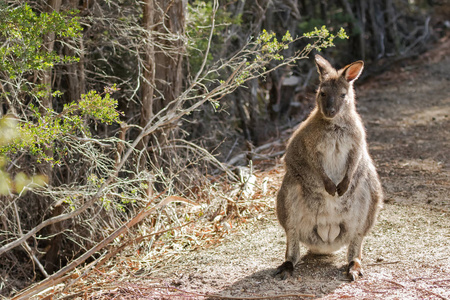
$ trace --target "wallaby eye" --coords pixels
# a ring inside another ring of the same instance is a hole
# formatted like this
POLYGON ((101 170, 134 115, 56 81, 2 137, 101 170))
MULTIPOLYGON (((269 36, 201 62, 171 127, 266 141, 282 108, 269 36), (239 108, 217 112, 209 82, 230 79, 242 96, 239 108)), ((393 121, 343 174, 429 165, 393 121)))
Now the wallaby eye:
POLYGON ((325 97, 326 96, 325 92, 320 92, 320 96, 325 97))
POLYGON ((344 93, 340 95, 341 98, 345 98, 346 94, 345 95, 344 93))

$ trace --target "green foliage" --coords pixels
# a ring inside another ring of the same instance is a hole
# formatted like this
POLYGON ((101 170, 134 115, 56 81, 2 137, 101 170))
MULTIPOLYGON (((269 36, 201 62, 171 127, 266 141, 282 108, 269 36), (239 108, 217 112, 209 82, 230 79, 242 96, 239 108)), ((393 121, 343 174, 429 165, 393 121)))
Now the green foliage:
MULTIPOLYGON (((322 28, 318 30, 320 30, 324 27, 323 24, 327 23, 329 28, 333 31, 335 29, 343 27, 348 28, 350 23, 354 25, 351 28, 351 34, 352 36, 358 33, 359 26, 355 26, 356 21, 348 14, 344 10, 340 9, 333 9, 329 12, 330 14, 329 19, 325 20, 321 18, 317 18, 313 17, 303 19, 306 21, 300 22, 298 26, 300 33, 308 33, 315 32, 319 29, 316 28, 322 28)), ((336 43, 340 42, 340 40, 335 40, 336 43)), ((346 40, 350 37, 345 37, 346 40)))
POLYGON ((70 109, 71 106, 79 108, 81 116, 90 117, 100 122, 108 124, 114 123, 120 123, 119 117, 119 113, 116 109, 118 104, 116 100, 110 97, 111 93, 117 89, 114 85, 112 88, 106 89, 103 97, 95 91, 91 91, 86 94, 82 95, 78 105, 72 103, 67 109, 70 109))
POLYGON ((2 46, 0 49, 0 71, 4 71, 8 73, 10 78, 14 78, 23 73, 32 70, 45 70, 51 68, 58 63, 65 63, 78 60, 76 58, 67 56, 61 57, 56 54, 45 49, 45 45, 44 36, 54 32, 56 37, 65 38, 74 38, 80 36, 81 28, 77 17, 72 16, 77 12, 62 12, 42 13, 38 14, 33 11, 29 5, 25 4, 18 7, 9 7, 5 8, 0 11, 0 39, 2 46))
MULTIPOLYGON (((320 51, 325 48, 333 47, 335 39, 344 39, 348 38, 344 29, 342 28, 335 34, 330 33, 326 26, 323 26, 319 29, 315 28, 315 30, 304 34, 302 37, 294 39, 288 30, 280 41, 274 32, 269 32, 265 30, 250 44, 249 48, 253 48, 252 54, 252 59, 247 59, 244 65, 237 75, 234 79, 237 84, 241 85, 249 79, 263 75, 267 72, 266 65, 270 62, 274 60, 281 64, 287 64, 295 62, 295 58, 285 58, 282 54, 295 40, 303 38, 314 39, 313 43, 308 44, 304 49, 297 51, 296 56, 298 58, 302 58, 306 57, 308 53, 314 49, 320 51)), ((237 68, 241 68, 241 66, 237 66, 237 68)), ((221 80, 221 84, 225 83, 221 80)))
MULTIPOLYGON (((78 60, 74 57, 60 57, 56 52, 47 50, 45 38, 64 39, 73 39, 79 37, 82 29, 76 16, 77 11, 44 13, 35 13, 28 4, 18 6, 10 6, 0 11, 0 39, 3 45, 0 51, 0 69, 3 81, 10 89, 15 91, 15 95, 24 95, 39 100, 50 96, 50 87, 42 84, 35 84, 26 80, 26 74, 31 71, 47 70, 59 63, 68 63, 78 60), (15 79, 22 79, 13 84, 12 83, 15 79)), ((66 137, 91 137, 88 120, 110 124, 114 122, 119 122, 119 114, 116 110, 117 101, 109 95, 118 89, 114 85, 100 94, 95 91, 91 91, 81 97, 80 101, 64 105, 64 110, 60 114, 48 108, 44 113, 32 104, 22 107, 23 119, 14 130, 5 131, 5 135, 12 135, 8 132, 17 132, 16 136, 6 139, 4 143, 0 143, 0 153, 15 153, 21 151, 26 151, 30 154, 36 156, 39 161, 43 160, 54 163, 53 156, 46 153, 53 149, 56 140, 62 140, 66 137)), ((61 91, 52 91, 51 96, 56 97, 61 95, 61 91)), ((20 106, 27 101, 18 100, 20 106)), ((2 96, 8 97, 6 93, 2 96)))
POLYGON ((314 30, 318 27, 320 28, 321 27, 326 23, 323 19, 317 18, 310 18, 310 19, 303 21, 298 24, 298 28, 299 28, 301 33, 310 32, 314 30))
MULTIPOLYGON (((5 169, 7 159, 2 155, 0 155, 0 195, 7 195, 11 193, 25 193, 27 189, 43 186, 47 182, 47 178, 42 175, 29 176, 22 172, 17 173, 12 179, 10 175, 5 169)), ((7 116, 0 119, 0 146, 2 147, 6 146, 10 143, 19 138, 19 136, 17 125, 17 121, 13 117, 7 116)))
POLYGON ((330 33, 330 32, 324 24, 319 30, 317 27, 313 31, 303 34, 304 37, 311 39, 316 39, 316 42, 313 44, 308 44, 306 47, 307 52, 312 49, 317 49, 315 50, 320 51, 323 49, 330 47, 334 47, 334 42, 336 38, 343 39, 349 39, 344 29, 342 28, 335 34, 330 33))
POLYGON ((17 129, 17 121, 12 117, 7 116, 0 119, 0 147, 6 146, 14 140, 18 138, 19 136, 17 129))
POLYGON ((264 54, 268 54, 272 55, 272 59, 278 60, 282 60, 284 57, 279 53, 283 50, 288 49, 289 45, 293 40, 293 39, 288 30, 282 38, 282 42, 278 41, 274 32, 269 33, 264 29, 260 36, 256 39, 256 43, 261 46, 261 52, 264 54))
MULTIPOLYGON (((242 69, 233 80, 240 86, 249 79, 262 74, 266 73, 266 66, 271 60, 281 61, 285 59, 281 52, 289 47, 289 46, 294 40, 288 30, 280 41, 276 38, 276 34, 273 32, 269 32, 264 29, 260 35, 251 43, 248 48, 254 48, 248 58, 243 57, 244 63, 242 69)), ((223 80, 220 84, 224 84, 223 80)))
MULTIPOLYGON (((59 90, 52 91, 50 86, 30 81, 28 74, 33 71, 43 71, 53 68, 57 64, 64 64, 78 61, 75 57, 61 57, 54 51, 50 51, 45 47, 49 42, 48 38, 68 42, 80 36, 81 28, 75 11, 66 12, 38 13, 33 11, 28 4, 18 5, 0 8, 0 41, 3 45, 0 49, 0 87, 3 92, 0 96, 2 101, 6 100, 18 115, 0 120, 0 194, 7 194, 13 192, 19 193, 36 184, 41 185, 47 180, 41 176, 28 177, 25 173, 18 173, 12 179, 4 169, 8 157, 16 153, 23 153, 34 157, 38 163, 45 161, 53 165, 61 163, 65 156, 72 157, 88 148, 73 149, 71 145, 98 141, 91 133, 90 123, 97 122, 109 124, 120 122, 117 110, 117 101, 110 96, 114 91, 118 90, 115 85, 105 89, 103 93, 91 91, 81 96, 80 100, 65 105, 61 112, 35 105, 43 99, 50 97, 57 97, 63 95, 59 90)), ((82 154, 88 156, 86 152, 82 154)))
POLYGON ((111 97, 111 93, 115 90, 115 85, 111 88, 105 89, 104 94, 99 94, 95 91, 91 91, 83 95, 78 103, 73 103, 65 105, 63 111, 59 114, 52 110, 47 110, 46 114, 41 114, 37 108, 31 105, 30 108, 33 112, 34 122, 24 122, 19 125, 17 129, 19 135, 9 138, 9 144, 4 145, 0 143, 0 153, 14 153, 20 151, 29 151, 29 153, 36 156, 39 161, 43 160, 54 163, 59 163, 53 160, 53 157, 46 154, 46 150, 52 150, 55 140, 62 140, 66 137, 82 135, 83 136, 91 136, 88 124, 85 120, 91 119, 97 122, 110 124, 114 122, 120 124, 119 113, 116 109, 117 105, 117 100, 111 97))

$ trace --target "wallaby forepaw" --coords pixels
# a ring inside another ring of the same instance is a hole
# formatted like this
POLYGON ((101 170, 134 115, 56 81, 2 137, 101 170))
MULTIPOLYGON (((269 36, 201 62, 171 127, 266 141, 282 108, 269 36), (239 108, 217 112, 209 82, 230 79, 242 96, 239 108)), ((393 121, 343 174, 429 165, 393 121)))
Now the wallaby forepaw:
POLYGON ((329 181, 325 181, 325 189, 327 192, 328 193, 333 196, 335 195, 337 188, 335 184, 330 179, 329 181))
POLYGON ((348 189, 350 181, 348 176, 346 175, 342 181, 337 185, 337 191, 339 196, 342 196, 348 189))
POLYGON ((274 274, 274 277, 278 277, 282 280, 284 280, 291 276, 292 276, 294 270, 294 266, 292 262, 288 261, 285 262, 277 268, 274 274))
POLYGON ((363 270, 361 265, 359 261, 354 260, 350 262, 348 266, 348 276, 351 281, 354 281, 361 277, 363 277, 363 270))
POLYGON ((344 182, 341 182, 337 187, 337 191, 339 196, 342 196, 348 189, 348 183, 344 182))

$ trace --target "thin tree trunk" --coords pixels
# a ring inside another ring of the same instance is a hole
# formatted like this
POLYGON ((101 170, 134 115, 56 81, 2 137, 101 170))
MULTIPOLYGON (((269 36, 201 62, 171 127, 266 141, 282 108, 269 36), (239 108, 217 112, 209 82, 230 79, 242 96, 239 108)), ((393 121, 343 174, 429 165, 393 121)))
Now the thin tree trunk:
MULTIPOLYGON (((41 103, 43 110, 41 111, 45 111, 45 109, 53 109, 52 102, 51 90, 52 84, 52 69, 49 69, 42 72, 42 83, 48 90, 48 94, 42 99, 41 103)), ((54 47, 55 33, 52 32, 43 36, 44 44, 43 42, 45 48, 49 53, 53 51, 54 47)), ((61 0, 48 0, 47 4, 46 9, 48 13, 55 11, 59 12, 61 7, 61 0)))
POLYGON ((320 0, 319 4, 320 8, 320 12, 321 18, 322 19, 324 23, 328 25, 329 21, 329 18, 327 16, 327 1, 323 0, 320 0))
MULTIPOLYGON (((52 273, 58 269, 59 265, 59 256, 58 254, 60 250, 62 239, 60 234, 63 229, 63 223, 58 223, 48 227, 48 235, 53 237, 50 241, 49 247, 47 246, 48 251, 46 253, 44 258, 45 262, 45 267, 48 273, 52 273)), ((42 83, 46 88, 48 92, 41 101, 41 105, 40 110, 41 114, 47 114, 46 110, 53 110, 52 97, 52 69, 43 71, 42 76, 42 83)), ((51 33, 47 34, 43 37, 45 50, 53 53, 55 41, 55 33, 51 33)), ((54 11, 59 12, 61 8, 61 0, 48 0, 46 10, 49 14, 54 11)), ((47 176, 49 185, 52 185, 52 165, 46 161, 41 168, 41 172, 47 176)), ((51 217, 57 216, 63 212, 63 207, 60 206, 53 209, 51 217)), ((53 157, 53 149, 47 149, 44 154, 48 157, 53 157)))
POLYGON ((394 45, 395 56, 396 55, 398 55, 400 51, 400 46, 399 35, 398 31, 396 14, 394 6, 392 0, 386 0, 387 20, 387 25, 386 27, 390 29, 386 31, 392 41, 394 45))
MULTIPOLYGON (((145 37, 146 43, 143 61, 143 67, 141 79, 141 101, 142 105, 141 109, 140 126, 143 127, 150 121, 153 116, 153 106, 155 79, 155 60, 153 36, 152 31, 152 27, 154 24, 154 0, 145 0, 142 5, 143 13, 142 25, 145 31, 145 37)), ((146 136, 138 146, 141 150, 146 148, 149 140, 149 136, 146 136)))
MULTIPOLYGON (((69 90, 68 102, 77 101, 81 98, 81 95, 85 93, 84 64, 83 42, 83 38, 80 38, 78 42, 79 44, 79 59, 78 63, 68 64, 66 68, 67 72, 68 92, 69 90)), ((65 55, 70 56, 75 56, 74 50, 70 47, 64 45, 64 51, 65 55)), ((71 9, 78 9, 78 0, 70 0, 69 5, 71 9)))
POLYGON ((156 28, 158 35, 155 40, 156 44, 164 46, 164 51, 160 48, 155 53, 155 71, 157 75, 155 83, 160 96, 156 99, 154 107, 156 113, 164 108, 181 94, 181 90, 183 77, 182 76, 182 68, 183 58, 185 54, 185 42, 184 38, 185 34, 185 16, 187 4, 187 0, 174 0, 172 1, 159 1, 159 8, 156 9, 158 18, 156 28), (169 38, 164 37, 169 36, 169 38))
MULTIPOLYGON (((354 44, 356 45, 349 45, 352 47, 356 46, 360 55, 361 59, 365 60, 365 43, 364 39, 365 23, 365 16, 363 8, 357 4, 356 7, 356 15, 353 11, 352 7, 348 1, 349 0, 340 0, 345 9, 346 13, 350 16, 353 21, 351 25, 352 27, 354 26, 358 28, 358 35, 357 39, 354 44)), ((356 31, 351 29, 350 29, 350 31, 356 31)), ((365 4, 360 4, 363 5, 365 4)))
POLYGON ((369 0, 369 15, 373 34, 374 38, 374 48, 376 52, 372 57, 377 58, 384 56, 385 49, 384 42, 385 35, 384 33, 385 27, 384 29, 384 24, 380 24, 380 15, 382 19, 382 13, 379 9, 379 5, 373 0, 369 0))
POLYGON ((366 58, 366 42, 365 40, 366 22, 367 24, 365 10, 366 12, 366 0, 360 0, 357 4, 357 9, 356 9, 358 17, 360 27, 359 42, 359 46, 361 53, 361 59, 365 60, 366 58))
MULTIPOLYGON (((144 68, 141 83, 141 100, 142 104, 140 124, 143 127, 159 112, 173 102, 180 95, 183 81, 182 65, 185 52, 185 16, 187 4, 187 0, 175 0, 171 1, 161 0, 145 0, 143 4, 143 27, 146 32, 146 38, 147 40, 143 64, 144 68)), ((145 150, 149 145, 151 136, 147 136, 139 146, 139 150, 145 150)), ((164 144, 163 133, 152 137, 157 140, 159 145, 164 144)), ((139 163, 140 167, 144 167, 145 159, 145 155, 142 155, 139 163)))
POLYGON ((249 125, 249 121, 250 117, 244 103, 243 99, 247 96, 245 92, 241 89, 238 94, 235 98, 235 102, 241 122, 241 127, 243 131, 244 138, 248 141, 252 141, 252 136, 250 132, 249 125))

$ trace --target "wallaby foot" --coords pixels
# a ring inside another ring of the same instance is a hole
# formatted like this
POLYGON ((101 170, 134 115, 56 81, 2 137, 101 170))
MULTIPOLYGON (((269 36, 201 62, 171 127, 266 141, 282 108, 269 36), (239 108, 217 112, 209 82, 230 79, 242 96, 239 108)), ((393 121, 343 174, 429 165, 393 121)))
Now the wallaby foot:
POLYGON ((347 272, 350 280, 354 281, 361 277, 363 277, 363 270, 360 262, 359 259, 355 259, 349 263, 347 272))
POLYGON ((294 266, 292 262, 290 261, 285 261, 284 263, 277 268, 274 274, 274 277, 280 277, 282 281, 283 280, 287 279, 288 277, 292 276, 294 268, 294 266))

